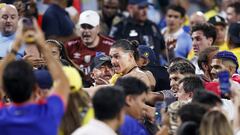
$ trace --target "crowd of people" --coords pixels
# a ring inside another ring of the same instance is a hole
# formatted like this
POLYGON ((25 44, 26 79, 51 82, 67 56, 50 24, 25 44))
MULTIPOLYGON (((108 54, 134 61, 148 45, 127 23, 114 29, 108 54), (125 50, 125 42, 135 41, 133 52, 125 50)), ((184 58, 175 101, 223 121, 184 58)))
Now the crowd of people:
POLYGON ((98 11, 91 9, 80 11, 76 3, 81 4, 82 0, 0 0, 0 114, 0 134, 5 135, 19 134, 24 135, 240 135, 240 23, 240 1, 236 0, 160 0, 156 1, 140 0, 98 0, 99 7, 98 11), (153 17, 157 14, 160 19, 153 17))

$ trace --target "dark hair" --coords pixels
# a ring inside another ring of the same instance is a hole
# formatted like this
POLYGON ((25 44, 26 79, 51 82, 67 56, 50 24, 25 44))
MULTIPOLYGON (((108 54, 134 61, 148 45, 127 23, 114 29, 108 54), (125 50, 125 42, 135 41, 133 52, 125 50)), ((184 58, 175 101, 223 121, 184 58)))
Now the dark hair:
POLYGON ((179 85, 181 83, 183 83, 183 88, 186 93, 191 92, 193 92, 197 90, 201 90, 204 89, 204 86, 202 81, 198 76, 194 75, 190 76, 185 77, 179 81, 179 85))
POLYGON ((32 94, 32 93, 35 89, 36 80, 34 75, 32 66, 26 62, 22 60, 18 60, 20 61, 14 61, 8 64, 5 68, 3 74, 3 84, 4 90, 11 100, 16 103, 21 103, 26 101, 29 100, 32 94))
POLYGON ((216 39, 217 33, 215 28, 214 25, 213 25, 209 23, 202 23, 194 25, 192 29, 191 34, 196 31, 202 31, 205 37, 206 36, 208 38, 212 38, 213 40, 212 45, 213 45, 216 39))
POLYGON ((169 66, 173 65, 177 63, 186 63, 190 65, 191 67, 192 65, 192 69, 193 67, 195 71, 196 67, 188 60, 184 58, 178 57, 171 59, 169 63, 169 66))
POLYGON ((178 72, 182 74, 195 74, 195 69, 191 66, 193 65, 188 64, 185 62, 183 63, 177 63, 169 67, 168 70, 169 74, 178 72))
POLYGON ((238 15, 240 14, 240 7, 239 9, 240 5, 240 2, 234 2, 228 5, 228 7, 230 7, 234 8, 235 13, 238 15))
POLYGON ((169 5, 167 9, 167 11, 171 9, 172 10, 179 12, 181 14, 181 18, 185 16, 186 11, 185 10, 182 6, 178 5, 169 5))
POLYGON ((93 102, 93 106, 95 114, 95 117, 99 120, 110 120, 116 118, 122 109, 123 109, 125 101, 124 94, 122 88, 114 86, 110 86, 106 87, 103 87, 98 90, 94 96, 92 100, 93 102))
POLYGON ((148 87, 147 86, 143 81, 138 79, 134 77, 130 77, 130 76, 128 77, 122 77, 117 80, 115 84, 115 86, 119 86, 123 88, 125 96, 132 95, 140 95, 145 92, 145 94, 148 90, 148 87))
POLYGON ((138 48, 139 42, 135 40, 131 41, 130 41, 126 39, 119 39, 121 40, 117 40, 111 47, 112 48, 121 48, 125 51, 132 51, 133 55, 135 60, 138 60, 139 58, 138 48))
POLYGON ((192 102, 196 103, 200 103, 206 105, 210 107, 213 107, 217 105, 218 104, 222 104, 222 102, 221 98, 214 94, 214 93, 204 90, 200 90, 202 91, 196 91, 193 96, 192 101, 192 102))
POLYGON ((175 135, 198 135, 198 128, 199 128, 197 124, 195 122, 189 121, 190 122, 185 122, 180 125, 180 127, 178 127, 177 132, 177 134, 175 135))
POLYGON ((191 121, 196 123, 198 128, 200 126, 201 120, 206 112, 208 111, 208 108, 205 106, 201 104, 197 103, 190 103, 188 104, 187 104, 181 107, 178 111, 179 112, 177 112, 180 118, 182 123, 191 121))
POLYGON ((204 70, 202 66, 202 64, 203 62, 206 66, 208 64, 209 54, 211 53, 219 50, 219 47, 215 46, 210 46, 212 47, 209 47, 205 49, 201 52, 200 53, 198 59, 198 65, 201 70, 204 70))

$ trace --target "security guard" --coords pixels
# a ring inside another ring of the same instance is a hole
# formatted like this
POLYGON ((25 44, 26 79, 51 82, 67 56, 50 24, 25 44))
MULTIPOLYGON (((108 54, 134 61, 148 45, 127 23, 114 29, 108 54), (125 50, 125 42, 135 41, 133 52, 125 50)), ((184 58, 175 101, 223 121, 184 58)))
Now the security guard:
POLYGON ((139 41, 140 44, 146 45, 152 49, 153 49, 155 53, 158 60, 159 60, 159 56, 163 51, 165 48, 165 43, 163 37, 160 32, 156 24, 155 24, 151 21, 147 19, 147 11, 149 3, 145 0, 129 0, 128 7, 127 6, 130 16, 122 21, 116 25, 112 27, 110 34, 110 36, 111 36, 117 40, 120 39, 124 39, 135 40, 139 41))

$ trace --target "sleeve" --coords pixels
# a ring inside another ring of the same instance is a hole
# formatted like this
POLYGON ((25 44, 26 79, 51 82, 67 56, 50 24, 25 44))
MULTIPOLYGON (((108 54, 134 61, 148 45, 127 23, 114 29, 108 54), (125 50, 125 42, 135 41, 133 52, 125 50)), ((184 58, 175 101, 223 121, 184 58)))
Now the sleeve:
POLYGON ((48 37, 52 35, 61 35, 61 30, 60 32, 59 26, 58 19, 56 19, 56 17, 52 14, 46 14, 43 16, 42 27, 42 28, 45 34, 45 37, 48 37))
POLYGON ((64 103, 60 96, 56 95, 53 95, 47 98, 47 106, 49 110, 49 113, 55 118, 56 122, 56 123, 60 123, 61 121, 61 119, 64 114, 64 103))

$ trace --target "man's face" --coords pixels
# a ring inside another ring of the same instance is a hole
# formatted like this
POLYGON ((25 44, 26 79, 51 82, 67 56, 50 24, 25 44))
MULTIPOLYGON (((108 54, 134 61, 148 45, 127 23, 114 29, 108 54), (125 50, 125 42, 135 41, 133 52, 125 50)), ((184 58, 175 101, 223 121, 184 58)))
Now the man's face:
POLYGON ((194 31, 192 34, 192 40, 193 48, 195 55, 199 55, 200 51, 201 52, 208 47, 210 47, 212 43, 212 38, 207 38, 201 30, 197 30, 199 31, 194 31))
POLYGON ((216 30, 217 34, 216 40, 216 44, 219 45, 223 43, 224 43, 226 34, 226 28, 222 25, 215 25, 216 30))
POLYGON ((92 72, 92 77, 97 85, 106 84, 106 81, 109 81, 111 78, 113 74, 113 73, 110 63, 106 63, 104 64, 98 68, 94 68, 92 72))
POLYGON ((143 22, 147 20, 147 14, 148 6, 147 5, 145 6, 134 5, 133 4, 132 9, 133 19, 134 17, 137 21, 142 22, 143 22))
POLYGON ((170 73, 170 77, 169 75, 170 80, 170 84, 171 90, 175 93, 179 90, 179 86, 178 82, 185 77, 184 75, 178 72, 174 72, 176 73, 170 73))
POLYGON ((108 18, 114 18, 112 17, 116 16, 117 12, 119 8, 119 0, 103 0, 103 6, 102 10, 104 15, 108 18))
POLYGON ((226 11, 227 15, 227 20, 229 24, 232 23, 239 21, 237 19, 237 15, 234 9, 235 8, 229 7, 228 7, 226 11))
POLYGON ((189 101, 191 98, 191 93, 190 92, 188 93, 185 92, 183 87, 183 83, 180 83, 179 86, 179 90, 178 90, 176 95, 178 99, 178 101, 189 101))
POLYGON ((181 18, 181 14, 178 12, 171 9, 170 8, 167 12, 166 16, 166 20, 167 26, 169 30, 174 31, 178 30, 181 26, 183 22, 183 18, 181 18))
POLYGON ((99 26, 94 27, 88 24, 82 24, 80 27, 80 36, 85 46, 88 46, 86 47, 93 45, 94 42, 97 38, 99 31, 99 26))
POLYGON ((124 52, 122 48, 111 48, 110 51, 109 55, 111 56, 111 62, 113 66, 113 69, 115 73, 123 73, 127 71, 128 69, 129 64, 131 61, 130 54, 128 52, 124 52))
POLYGON ((2 34, 6 36, 9 36, 15 33, 17 28, 18 19, 19 19, 17 11, 14 7, 8 6, 6 6, 2 8, 0 14, 0 26, 2 34))
POLYGON ((143 112, 145 104, 146 94, 147 93, 143 93, 140 95, 130 95, 131 100, 132 100, 130 104, 128 105, 129 107, 128 109, 130 110, 128 111, 130 114, 131 115, 135 118, 139 120, 141 120, 143 117, 143 112))
POLYGON ((214 79, 217 79, 218 78, 218 74, 219 72, 227 70, 228 72, 228 70, 222 62, 222 60, 218 59, 213 59, 211 64, 212 70, 211 68, 211 73, 214 79))

